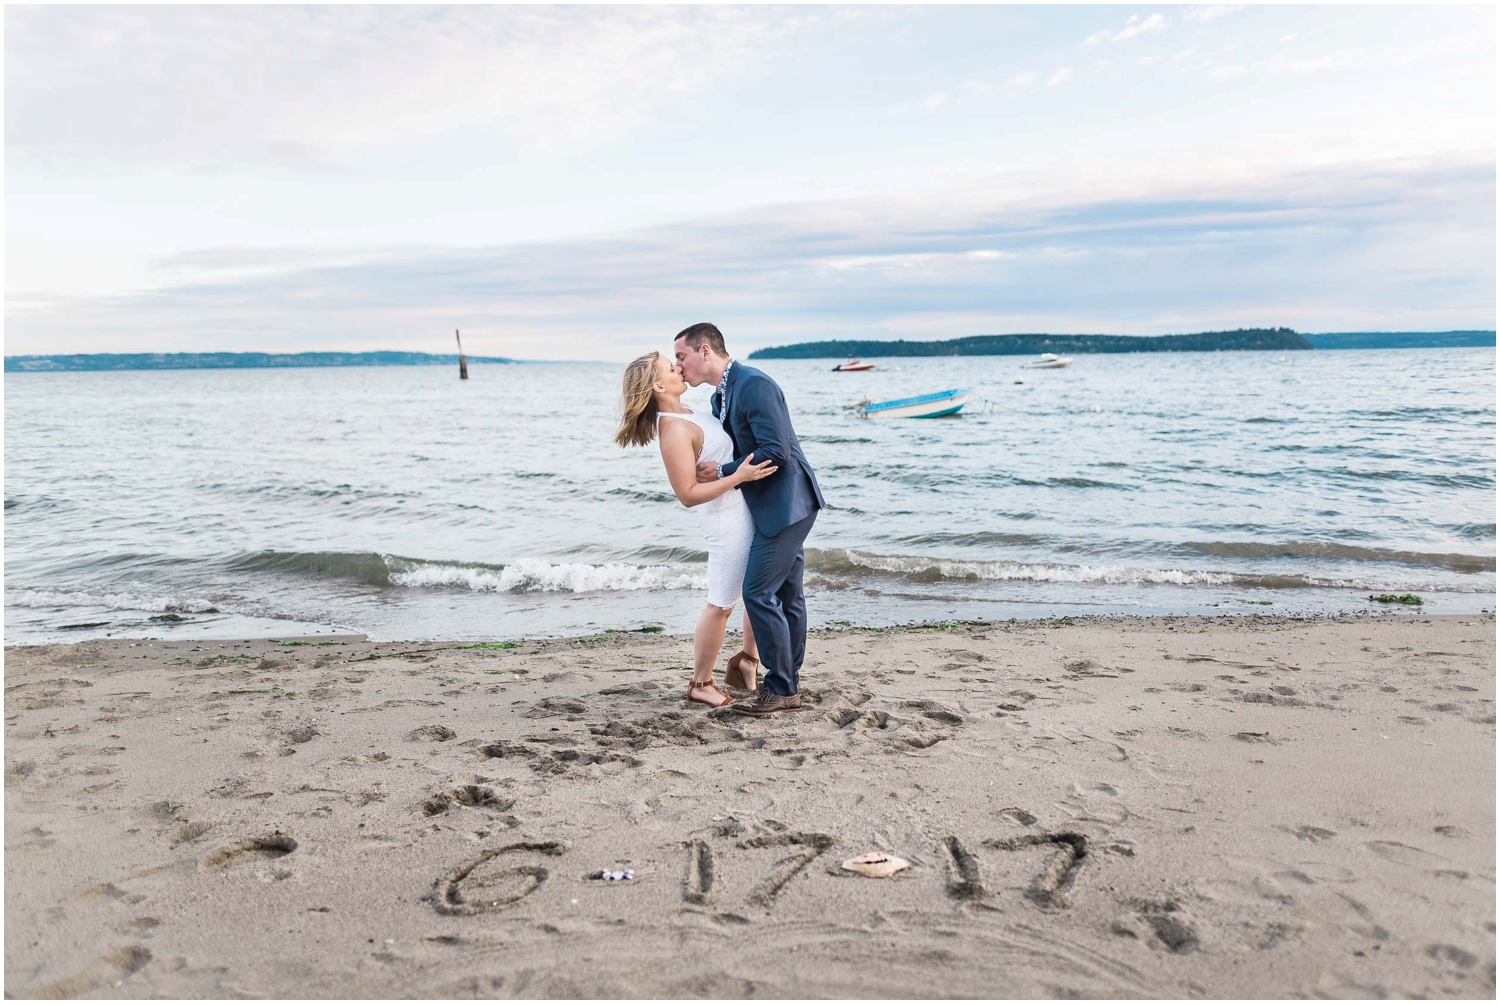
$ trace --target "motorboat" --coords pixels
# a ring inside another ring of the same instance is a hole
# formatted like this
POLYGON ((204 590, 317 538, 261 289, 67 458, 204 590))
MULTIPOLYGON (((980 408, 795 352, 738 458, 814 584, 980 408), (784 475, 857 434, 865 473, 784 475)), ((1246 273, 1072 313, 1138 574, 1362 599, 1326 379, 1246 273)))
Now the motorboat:
POLYGON ((957 414, 966 404, 970 396, 969 391, 961 389, 952 389, 925 395, 883 402, 864 402, 861 414, 867 418, 933 418, 957 414))
POLYGON ((873 370, 876 364, 864 362, 853 357, 849 361, 833 368, 833 372, 864 372, 873 370))
POLYGON ((1036 359, 1026 364, 1025 369, 1059 369, 1068 367, 1073 361, 1071 357, 1061 357, 1052 353, 1043 353, 1036 359))

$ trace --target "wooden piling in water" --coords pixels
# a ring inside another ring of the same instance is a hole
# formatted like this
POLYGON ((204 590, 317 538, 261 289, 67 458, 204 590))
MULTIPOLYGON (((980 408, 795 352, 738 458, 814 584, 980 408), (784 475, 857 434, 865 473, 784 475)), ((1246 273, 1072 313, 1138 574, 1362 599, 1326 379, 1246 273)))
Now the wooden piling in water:
POLYGON ((455 336, 458 344, 460 377, 461 380, 468 380, 468 375, 466 358, 463 352, 461 340, 458 329, 455 329, 455 336))

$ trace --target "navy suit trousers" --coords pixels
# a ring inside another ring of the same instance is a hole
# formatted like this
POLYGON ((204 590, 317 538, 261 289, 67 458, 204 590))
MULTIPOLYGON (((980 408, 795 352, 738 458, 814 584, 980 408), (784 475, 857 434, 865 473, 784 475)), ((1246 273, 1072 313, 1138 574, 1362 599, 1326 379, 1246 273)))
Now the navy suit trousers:
POLYGON ((772 536, 764 535, 757 529, 753 536, 743 588, 743 597, 760 653, 765 683, 775 693, 786 696, 798 693, 800 669, 805 655, 807 626, 803 582, 804 560, 803 545, 817 517, 815 512, 772 536))

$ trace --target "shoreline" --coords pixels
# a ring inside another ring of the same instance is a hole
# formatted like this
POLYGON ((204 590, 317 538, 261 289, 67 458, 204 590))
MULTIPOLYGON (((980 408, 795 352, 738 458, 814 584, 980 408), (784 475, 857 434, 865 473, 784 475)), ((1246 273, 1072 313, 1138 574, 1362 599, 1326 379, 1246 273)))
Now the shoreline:
MULTIPOLYGON (((174 641, 211 643, 311 639, 329 639, 387 644, 436 644, 502 640, 521 642, 563 641, 605 637, 617 634, 653 634, 668 637, 691 637, 691 629, 676 632, 657 622, 630 627, 612 627, 594 631, 542 633, 531 635, 412 635, 404 637, 378 637, 345 625, 269 617, 253 618, 237 615, 186 613, 180 621, 161 624, 153 617, 104 635, 56 635, 46 640, 14 642, 6 650, 115 641, 174 641), (227 620, 224 630, 241 629, 237 634, 222 633, 212 626, 227 620)), ((836 634, 844 632, 893 632, 970 626, 1073 625, 1132 623, 1207 622, 1366 622, 1390 619, 1421 618, 1440 620, 1482 619, 1495 617, 1494 596, 1482 594, 1489 602, 1471 610, 1428 612, 1422 608, 1395 604, 1371 606, 1367 609, 1310 609, 1298 612, 1261 612, 1251 603, 1219 613, 1130 613, 1118 612, 1078 613, 1070 612, 996 618, 917 619, 890 623, 857 623, 845 620, 826 622, 810 629, 809 634, 836 634)), ((726 634, 726 644, 739 633, 731 628, 726 634)))
POLYGON ((330 637, 230 640, 99 640, 7 650, 6 989, 8 996, 1349 996, 1491 996, 1494 986, 1495 619, 1395 613, 1355 618, 1291 618, 1250 613, 1200 617, 1107 617, 811 631, 802 714, 738 720, 683 701, 691 638, 657 632, 504 642, 376 642, 330 637), (839 862, 869 850, 902 856, 912 867, 887 881, 849 876, 839 862), (631 869, 627 882, 588 880, 597 869, 631 869))

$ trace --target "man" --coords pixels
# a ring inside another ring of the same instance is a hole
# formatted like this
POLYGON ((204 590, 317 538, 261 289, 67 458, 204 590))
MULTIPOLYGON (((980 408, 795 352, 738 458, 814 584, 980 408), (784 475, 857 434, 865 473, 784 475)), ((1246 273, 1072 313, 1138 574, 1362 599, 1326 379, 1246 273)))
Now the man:
POLYGON ((763 372, 730 359, 720 330, 712 324, 699 322, 675 336, 674 355, 688 384, 714 386, 713 415, 721 421, 735 445, 735 459, 724 464, 700 463, 697 480, 704 483, 730 475, 752 453, 756 463, 769 461, 779 470, 775 475, 742 485, 741 490, 755 526, 742 593, 761 655, 763 678, 752 700, 730 706, 738 714, 757 716, 800 710, 799 675, 806 648, 806 610, 803 589, 803 545, 824 502, 815 478, 797 440, 780 387, 763 372))

